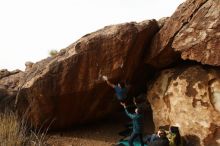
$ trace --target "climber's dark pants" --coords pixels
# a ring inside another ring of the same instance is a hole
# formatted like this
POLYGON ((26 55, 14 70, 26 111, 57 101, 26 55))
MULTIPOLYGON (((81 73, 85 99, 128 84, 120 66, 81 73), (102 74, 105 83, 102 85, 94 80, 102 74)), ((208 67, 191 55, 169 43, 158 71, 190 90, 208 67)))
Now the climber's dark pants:
POLYGON ((142 146, 144 146, 143 137, 141 133, 132 133, 128 141, 129 142, 129 146, 134 146, 133 143, 135 139, 135 138, 139 137, 139 138, 141 145, 142 146))

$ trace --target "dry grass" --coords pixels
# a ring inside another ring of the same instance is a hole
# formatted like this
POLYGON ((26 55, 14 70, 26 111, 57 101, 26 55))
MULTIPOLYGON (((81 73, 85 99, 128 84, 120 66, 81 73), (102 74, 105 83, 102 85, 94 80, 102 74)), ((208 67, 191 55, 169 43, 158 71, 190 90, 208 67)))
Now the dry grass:
POLYGON ((43 146, 45 145, 44 140, 45 142, 45 137, 46 133, 33 131, 27 128, 27 124, 24 123, 26 123, 22 118, 20 121, 18 115, 12 112, 7 112, 5 113, 1 113, 0 116, 0 138, 1 146, 27 146, 25 145, 32 146, 43 146))

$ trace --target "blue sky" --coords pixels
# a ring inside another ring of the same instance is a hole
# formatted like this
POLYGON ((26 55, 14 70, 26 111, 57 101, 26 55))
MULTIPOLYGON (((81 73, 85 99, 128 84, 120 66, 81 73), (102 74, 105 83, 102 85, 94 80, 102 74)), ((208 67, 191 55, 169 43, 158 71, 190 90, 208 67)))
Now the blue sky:
POLYGON ((54 49, 59 50, 66 47, 84 35, 108 25, 134 21, 138 22, 149 19, 157 19, 168 16, 171 16, 178 6, 180 4, 186 0, 0 0, 0 21, 1 19, 0 28, 0 69, 6 68, 10 70, 18 69, 25 70, 25 61, 30 61, 35 62, 47 57, 50 50, 54 49))

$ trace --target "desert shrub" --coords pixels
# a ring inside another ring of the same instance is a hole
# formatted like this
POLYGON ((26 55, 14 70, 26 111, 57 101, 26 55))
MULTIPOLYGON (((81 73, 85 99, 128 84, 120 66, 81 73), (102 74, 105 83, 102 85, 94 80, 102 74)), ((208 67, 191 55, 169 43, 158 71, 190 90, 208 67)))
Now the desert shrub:
POLYGON ((6 113, 0 114, 0 137, 1 145, 6 146, 12 146, 23 145, 25 143, 26 139, 25 134, 25 130, 18 121, 18 117, 12 113, 10 112, 8 113, 6 113))
POLYGON ((52 57, 58 54, 58 51, 56 50, 50 50, 49 53, 50 56, 52 57))
POLYGON ((45 140, 46 132, 42 132, 28 128, 28 127, 24 119, 18 118, 20 117, 16 114, 12 112, 6 112, 0 114, 0 138, 1 146, 43 146, 45 145, 45 140))

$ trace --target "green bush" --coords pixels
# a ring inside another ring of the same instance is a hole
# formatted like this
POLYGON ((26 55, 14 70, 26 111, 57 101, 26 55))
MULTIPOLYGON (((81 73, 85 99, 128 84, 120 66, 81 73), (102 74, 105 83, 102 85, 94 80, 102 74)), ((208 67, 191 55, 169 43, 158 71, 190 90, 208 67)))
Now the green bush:
POLYGON ((52 57, 58 54, 58 51, 56 50, 50 50, 49 55, 52 57))

